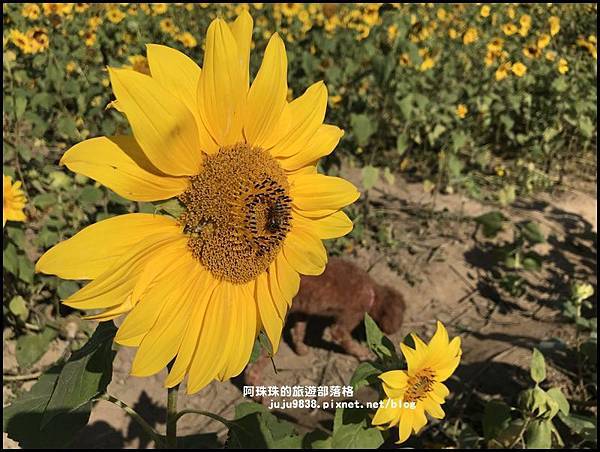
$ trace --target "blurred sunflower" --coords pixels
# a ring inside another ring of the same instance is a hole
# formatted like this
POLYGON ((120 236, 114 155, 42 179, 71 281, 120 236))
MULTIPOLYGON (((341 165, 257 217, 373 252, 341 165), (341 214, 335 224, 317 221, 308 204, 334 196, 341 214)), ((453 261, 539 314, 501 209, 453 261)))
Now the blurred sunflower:
POLYGON ((460 337, 456 337, 450 341, 446 330, 442 323, 438 321, 436 331, 429 344, 425 344, 415 333, 411 334, 415 344, 415 349, 409 347, 401 342, 400 346, 407 363, 408 370, 394 370, 383 373, 379 377, 383 382, 383 388, 387 397, 379 408, 372 421, 373 425, 380 426, 388 423, 387 428, 399 426, 399 440, 397 444, 406 441, 412 432, 418 433, 427 422, 425 411, 438 420, 446 416, 441 406, 450 392, 442 382, 449 378, 458 366, 461 356, 460 337))
POLYGON ((3 174, 3 228, 7 220, 16 221, 25 221, 26 217, 23 211, 26 202, 26 198, 21 188, 21 182, 17 181, 13 185, 11 177, 3 174))
POLYGON ((300 274, 315 275, 322 273, 328 258, 321 240, 346 235, 353 225, 341 209, 356 200, 360 194, 349 181, 316 173, 316 161, 333 151, 344 131, 323 123, 328 97, 324 83, 314 83, 299 98, 287 103, 287 57, 283 41, 277 33, 271 37, 253 84, 249 85, 249 61, 253 24, 249 13, 242 13, 231 25, 218 18, 208 28, 202 70, 182 52, 160 45, 147 45, 147 56, 152 76, 125 69, 108 69, 118 109, 128 118, 134 136, 99 137, 81 142, 66 152, 60 161, 73 171, 88 176, 132 201, 157 201, 177 197, 182 212, 177 219, 155 214, 126 214, 98 222, 46 252, 36 264, 36 270, 66 279, 89 279, 94 280, 64 301, 65 305, 84 310, 103 309, 89 318, 105 321, 127 314, 114 340, 119 344, 138 347, 131 372, 135 376, 154 375, 174 360, 164 385, 174 387, 188 374, 187 391, 193 394, 214 379, 225 380, 240 373, 247 363, 259 330, 264 330, 276 353, 288 308, 299 287, 300 274))
POLYGON ((512 65, 511 69, 513 73, 519 77, 521 77, 525 75, 527 71, 527 67, 522 63, 520 62, 516 62, 516 63, 512 65))

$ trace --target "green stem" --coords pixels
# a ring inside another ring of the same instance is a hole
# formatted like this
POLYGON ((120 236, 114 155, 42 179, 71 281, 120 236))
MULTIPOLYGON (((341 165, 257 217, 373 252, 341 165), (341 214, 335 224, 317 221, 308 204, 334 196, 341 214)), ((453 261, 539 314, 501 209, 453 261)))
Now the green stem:
POLYGON ((177 420, 184 415, 189 414, 198 414, 206 416, 223 424, 229 428, 231 423, 226 419, 218 415, 209 412, 198 410, 190 409, 186 409, 177 413, 175 420, 177 420))
POLYGON ((177 397, 178 393, 179 385, 168 389, 167 412, 166 432, 167 440, 167 448, 177 448, 177 441, 176 424, 178 419, 177 408, 177 397))
POLYGON ((150 437, 155 443, 157 447, 161 447, 163 443, 163 437, 149 424, 133 409, 123 402, 115 397, 108 394, 103 394, 98 397, 94 400, 104 400, 112 403, 124 410, 150 437))

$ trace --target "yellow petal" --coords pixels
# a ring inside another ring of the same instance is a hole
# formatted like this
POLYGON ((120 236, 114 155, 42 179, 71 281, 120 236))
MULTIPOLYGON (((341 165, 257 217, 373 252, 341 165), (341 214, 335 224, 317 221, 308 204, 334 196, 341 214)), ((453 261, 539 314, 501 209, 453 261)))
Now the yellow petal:
POLYGON ((421 402, 425 410, 433 417, 437 419, 442 419, 445 415, 445 414, 439 403, 435 402, 429 397, 425 397, 421 402))
POLYGON ((88 320, 108 321, 118 317, 130 311, 134 307, 131 301, 131 296, 128 296, 126 300, 121 304, 105 310, 97 314, 91 315, 87 315, 82 317, 83 319, 88 320))
POLYGON ((324 216, 333 213, 355 201, 360 195, 355 186, 344 179, 337 177, 326 176, 321 174, 309 174, 290 177, 290 194, 292 198, 292 205, 303 212, 300 212, 306 216, 324 216), (322 212, 328 212, 324 215, 316 215, 322 212))
POLYGON ((261 321, 264 328, 265 332, 271 343, 273 353, 277 352, 281 338, 281 334, 283 325, 283 321, 280 316, 276 308, 269 289, 267 273, 263 273, 256 278, 255 288, 256 294, 256 300, 261 321))
POLYGON ((152 78, 156 80, 174 96, 184 103, 195 118, 198 129, 201 149, 209 153, 217 152, 218 147, 210 135, 200 116, 197 101, 197 89, 201 73, 200 67, 191 59, 183 53, 175 49, 166 46, 154 44, 147 44, 147 56, 152 78))
POLYGON ((396 407, 397 408, 393 408, 386 398, 379 407, 375 415, 372 420, 372 425, 378 425, 389 424, 392 426, 398 423, 400 416, 400 409, 396 407))
POLYGON ((222 146, 234 144, 243 140, 242 131, 242 118, 248 89, 244 85, 244 76, 240 68, 240 55, 236 41, 230 29, 222 19, 215 19, 209 26, 207 33, 203 67, 198 86, 197 96, 201 117, 216 143, 222 146))
POLYGON ((230 27, 232 33, 236 42, 239 54, 240 68, 243 80, 243 85, 246 91, 248 90, 249 82, 249 65, 250 51, 252 42, 253 20, 250 14, 246 11, 242 11, 230 27))
POLYGON ((276 271, 279 287, 286 300, 289 300, 290 304, 292 300, 298 292, 300 283, 300 276, 289 263, 282 252, 280 252, 277 257, 275 262, 276 264, 276 271))
POLYGON ((321 240, 341 237, 349 233, 353 228, 353 223, 344 212, 339 211, 327 216, 319 218, 312 218, 306 217, 296 211, 292 212, 293 223, 304 229, 307 229, 314 232, 321 240))
POLYGON ((415 433, 419 433, 419 432, 427 423, 427 419, 423 408, 422 405, 417 403, 416 407, 414 411, 413 430, 415 433))
POLYGON ((146 292, 144 296, 127 316, 119 328, 115 337, 115 342, 124 345, 129 345, 127 341, 138 336, 147 334, 155 324, 165 305, 165 301, 184 284, 189 280, 189 275, 182 272, 182 267, 188 263, 183 262, 166 270, 154 287, 146 292))
POLYGON ((279 315, 281 319, 285 320, 287 313, 288 306, 291 305, 291 300, 286 299, 279 286, 276 271, 276 263, 272 262, 267 272, 268 279, 270 292, 279 315))
POLYGON ((187 236, 181 235, 179 239, 168 246, 158 250, 149 258, 142 271, 136 280, 131 296, 131 301, 134 306, 138 303, 146 291, 150 289, 155 282, 170 268, 180 262, 191 259, 191 255, 187 247, 187 236))
POLYGON ((296 228, 289 232, 283 246, 283 251, 286 258, 289 263, 298 273, 306 275, 320 275, 324 270, 327 263, 327 253, 320 239, 313 234, 305 230, 296 228))
POLYGON ((101 221, 83 229, 71 238, 58 244, 46 252, 37 262, 35 268, 37 272, 56 275, 63 279, 95 279, 115 264, 120 257, 131 249, 135 245, 154 234, 169 234, 176 235, 180 233, 180 228, 175 220, 164 216, 139 213, 118 216, 101 221))
POLYGON ((284 120, 290 120, 287 131, 281 140, 274 145, 270 150, 271 154, 276 157, 288 157, 294 155, 307 148, 307 144, 322 124, 324 119, 327 102, 327 89, 323 82, 317 82, 309 87, 303 95, 293 101, 289 105, 289 119, 284 116, 284 120))
POLYGON ((270 39, 259 71, 249 91, 244 126, 244 134, 248 142, 255 146, 263 146, 276 127, 286 103, 287 91, 287 58, 284 43, 276 32, 270 39))
POLYGON ((394 370, 392 371, 385 372, 378 376, 383 381, 389 386, 393 388, 405 388, 407 385, 408 377, 405 371, 401 370, 394 370))
POLYGON ((196 353, 190 366, 187 390, 188 394, 197 392, 215 378, 222 367, 226 357, 222 352, 222 347, 228 340, 231 329, 231 316, 233 308, 233 301, 227 296, 230 290, 230 283, 221 281, 214 291, 207 309, 204 325, 201 331, 196 353))
POLYGON ((307 165, 311 165, 320 158, 330 154, 334 150, 344 133, 344 131, 334 125, 322 124, 316 132, 308 141, 305 149, 290 157, 277 159, 286 171, 295 171, 307 165))
POLYGON ((196 174, 200 171, 202 157, 197 126, 193 115, 183 102, 173 95, 156 80, 144 74, 131 70, 109 68, 109 73, 114 93, 121 108, 127 117, 130 124, 135 138, 152 164, 165 173, 176 176, 191 175, 196 174))
POLYGON ((223 379, 227 379, 237 375, 245 368, 249 361, 256 338, 257 334, 256 323, 256 306, 253 295, 254 293, 254 282, 241 286, 237 286, 236 303, 236 307, 239 311, 239 323, 236 332, 237 341, 234 347, 226 367, 223 372, 223 379))
POLYGON ((168 176, 162 173, 153 166, 143 152, 133 137, 124 136, 94 138, 78 143, 67 151, 62 157, 60 162, 76 173, 82 174, 99 182, 125 198, 136 201, 155 201, 174 197, 185 191, 188 185, 188 178, 168 176))
POLYGON ((413 420, 414 414, 411 409, 403 409, 404 411, 402 413, 399 424, 399 441, 396 442, 397 445, 407 440, 411 433, 413 426, 413 420))
POLYGON ((177 357, 165 382, 165 387, 172 387, 178 384, 182 381, 190 366, 193 355, 194 356, 202 329, 205 325, 204 320, 208 304, 212 296, 214 290, 218 283, 209 272, 204 271, 195 281, 192 295, 195 300, 195 304, 194 309, 190 316, 180 350, 178 352, 177 357))
POLYGON ((129 252, 125 254, 108 270, 66 299, 62 304, 78 309, 98 309, 111 307, 123 303, 131 294, 137 278, 152 255, 160 250, 173 244, 180 237, 168 235, 154 235, 135 245, 129 252))
POLYGON ((155 374, 164 368, 177 354, 185 333, 185 327, 193 309, 196 300, 190 298, 193 279, 198 277, 201 272, 198 262, 190 256, 188 263, 180 268, 181 274, 186 276, 182 284, 174 288, 163 301, 163 306, 154 326, 148 332, 143 339, 135 355, 131 370, 131 374, 135 376, 147 376, 155 374))
POLYGON ((225 330, 224 340, 220 343, 219 352, 223 358, 221 364, 216 368, 217 372, 216 376, 220 381, 224 381, 226 371, 238 350, 236 348, 239 336, 241 332, 240 327, 242 310, 239 306, 238 289, 238 285, 228 284, 224 286, 225 291, 223 296, 224 298, 223 302, 228 305, 227 322, 224 326, 225 330))

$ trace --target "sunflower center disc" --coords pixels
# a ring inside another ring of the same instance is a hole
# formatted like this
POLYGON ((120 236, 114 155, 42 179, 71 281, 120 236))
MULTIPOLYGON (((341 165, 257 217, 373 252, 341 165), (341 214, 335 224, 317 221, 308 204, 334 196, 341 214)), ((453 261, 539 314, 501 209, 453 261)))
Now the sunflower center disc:
POLYGON ((220 149, 216 154, 206 156, 201 173, 190 178, 190 187, 179 198, 186 208, 180 219, 188 236, 188 246, 194 256, 217 278, 240 284, 247 283, 266 270, 275 257, 290 228, 291 218, 291 200, 288 195, 289 187, 286 175, 277 161, 267 152, 259 148, 254 148, 242 143, 220 149))
POLYGON ((434 381, 434 372, 428 368, 422 370, 408 380, 408 388, 404 396, 404 401, 409 402, 415 402, 424 398, 432 389, 434 381))

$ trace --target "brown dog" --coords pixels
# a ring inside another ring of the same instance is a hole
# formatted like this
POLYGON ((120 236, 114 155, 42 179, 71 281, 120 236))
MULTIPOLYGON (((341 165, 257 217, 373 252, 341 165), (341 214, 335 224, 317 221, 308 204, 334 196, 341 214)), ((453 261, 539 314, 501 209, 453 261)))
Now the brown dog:
MULTIPOLYGON (((369 314, 386 334, 391 334, 397 331, 402 324, 405 305, 403 296, 391 288, 377 284, 366 272, 350 262, 339 258, 331 258, 323 274, 318 276, 302 276, 299 292, 294 299, 290 311, 297 320, 291 330, 291 338, 296 354, 303 355, 308 352, 308 347, 304 342, 308 318, 314 316, 332 318, 331 335, 334 343, 342 347, 345 352, 362 360, 367 360, 370 351, 352 338, 352 331, 364 321, 365 312, 369 314)), ((270 359, 263 353, 257 361, 246 368, 245 379, 248 384, 259 385, 263 368, 270 359)))

